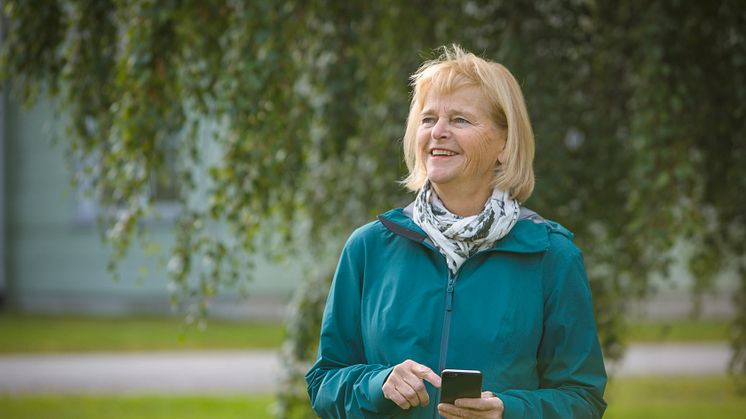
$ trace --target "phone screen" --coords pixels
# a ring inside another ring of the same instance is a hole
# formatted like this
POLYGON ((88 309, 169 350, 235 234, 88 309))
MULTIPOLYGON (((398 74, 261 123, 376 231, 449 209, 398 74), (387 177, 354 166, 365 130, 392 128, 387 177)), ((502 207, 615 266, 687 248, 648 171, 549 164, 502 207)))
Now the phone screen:
POLYGON ((457 398, 481 398, 482 376, 482 372, 475 370, 444 369, 441 374, 442 383, 441 385, 440 402, 453 404, 457 398))

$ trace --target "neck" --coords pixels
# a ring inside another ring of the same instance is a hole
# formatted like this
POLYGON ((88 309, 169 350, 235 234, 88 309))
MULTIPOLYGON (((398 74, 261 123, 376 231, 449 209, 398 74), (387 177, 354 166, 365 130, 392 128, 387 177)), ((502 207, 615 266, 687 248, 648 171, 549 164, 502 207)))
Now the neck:
POLYGON ((481 212, 485 204, 492 194, 491 186, 487 185, 481 185, 469 188, 469 187, 442 185, 431 184, 433 188, 444 205, 452 213, 464 217, 476 215, 481 212))

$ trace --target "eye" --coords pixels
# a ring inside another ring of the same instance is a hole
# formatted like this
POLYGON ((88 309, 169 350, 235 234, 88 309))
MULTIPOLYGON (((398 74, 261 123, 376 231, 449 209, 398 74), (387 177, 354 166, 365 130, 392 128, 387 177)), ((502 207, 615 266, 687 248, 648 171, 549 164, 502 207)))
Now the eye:
POLYGON ((426 116, 422 118, 421 123, 424 125, 431 125, 435 123, 435 118, 430 116, 426 116))
POLYGON ((461 124, 467 124, 470 122, 464 118, 460 117, 455 117, 453 120, 454 123, 461 124))

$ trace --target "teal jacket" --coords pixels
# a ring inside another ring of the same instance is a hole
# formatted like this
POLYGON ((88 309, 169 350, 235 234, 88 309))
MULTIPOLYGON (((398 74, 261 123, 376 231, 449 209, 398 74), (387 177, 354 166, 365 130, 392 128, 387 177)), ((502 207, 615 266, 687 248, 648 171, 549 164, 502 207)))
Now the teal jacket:
POLYGON ((437 418, 438 389, 426 383, 431 402, 426 406, 403 410, 382 395, 382 385, 394 366, 408 359, 427 365, 437 373, 446 368, 482 370, 484 390, 493 391, 505 404, 504 418, 599 418, 606 408, 603 395, 607 378, 594 320, 590 290, 581 253, 572 242, 572 233, 561 226, 525 211, 511 231, 490 249, 479 252, 468 259, 454 276, 450 275, 444 258, 404 210, 394 209, 355 231, 344 247, 330 291, 322 321, 318 359, 306 375, 309 396, 315 411, 323 418, 437 418))

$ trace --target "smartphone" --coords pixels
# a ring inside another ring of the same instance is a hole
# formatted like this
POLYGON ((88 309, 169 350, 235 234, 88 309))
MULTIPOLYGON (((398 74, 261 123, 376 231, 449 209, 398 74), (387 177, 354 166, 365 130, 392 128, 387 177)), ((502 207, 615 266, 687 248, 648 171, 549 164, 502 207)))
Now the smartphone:
POLYGON ((482 376, 481 371, 473 370, 449 369, 444 369, 441 374, 441 383, 440 402, 453 404, 457 398, 481 398, 482 376))

